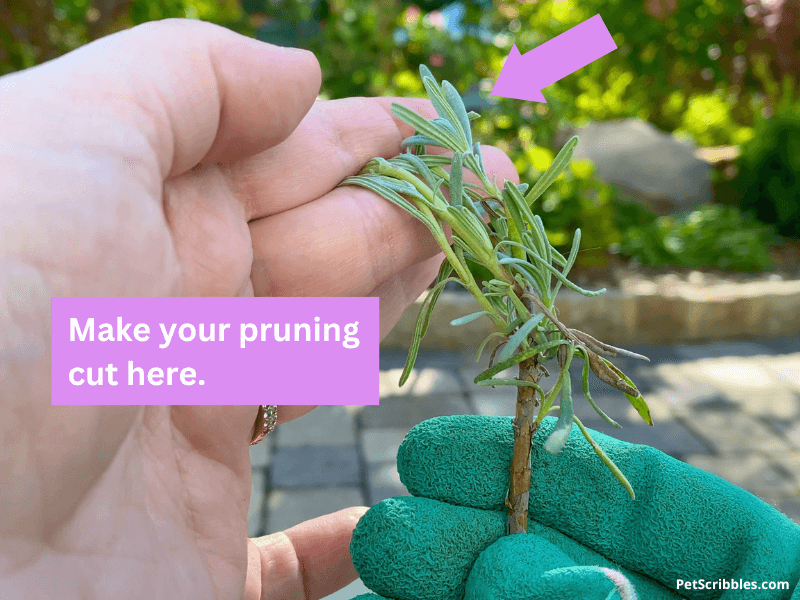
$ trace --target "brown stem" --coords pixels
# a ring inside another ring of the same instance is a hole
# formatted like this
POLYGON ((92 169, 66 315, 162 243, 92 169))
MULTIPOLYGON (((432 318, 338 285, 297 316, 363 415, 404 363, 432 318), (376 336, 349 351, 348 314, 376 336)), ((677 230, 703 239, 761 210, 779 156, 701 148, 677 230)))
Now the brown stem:
MULTIPOLYGON (((530 386, 519 386, 515 418, 513 423, 514 437, 514 448, 510 471, 510 484, 506 503, 508 508, 507 535, 527 532, 527 528, 531 471, 531 446, 533 437, 538 429, 538 424, 534 422, 535 410, 539 405, 535 395, 535 388, 530 386)), ((539 356, 537 355, 521 362, 519 366, 519 380, 537 383, 543 374, 538 364, 539 356)), ((523 302, 528 310, 532 309, 531 301, 527 298, 523 298, 523 302)))
MULTIPOLYGON (((527 532, 531 467, 531 454, 532 440, 540 425, 534 421, 536 409, 539 405, 535 395, 536 388, 529 386, 519 386, 515 418, 513 422, 514 448, 510 471, 510 483, 506 505, 508 509, 506 535, 527 532)), ((512 289, 530 313, 534 313, 533 305, 542 311, 564 337, 572 342, 585 345, 591 369, 600 379, 634 397, 640 396, 638 390, 627 383, 622 372, 612 364, 601 359, 598 354, 614 356, 621 354, 650 361, 646 357, 605 344, 583 332, 565 327, 551 311, 529 290, 523 290, 518 281, 512 289)), ((539 354, 520 362, 519 369, 519 380, 537 384, 546 370, 539 363, 539 354)), ((564 370, 565 348, 562 344, 559 348, 559 360, 560 370, 564 370)))

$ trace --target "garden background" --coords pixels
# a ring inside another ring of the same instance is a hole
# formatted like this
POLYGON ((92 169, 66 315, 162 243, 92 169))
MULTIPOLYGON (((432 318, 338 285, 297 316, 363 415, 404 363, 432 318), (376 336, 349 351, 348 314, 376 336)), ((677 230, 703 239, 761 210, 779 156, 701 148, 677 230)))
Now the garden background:
MULTIPOLYGON (((800 76, 800 0, 573 0, 545 1, 474 0, 448 3, 438 0, 151 0, 0 0, 0 75, 39 64, 107 34, 147 21, 173 17, 199 18, 275 44, 308 48, 316 53, 323 69, 322 97, 424 95, 417 66, 428 63, 437 78, 450 80, 464 96, 467 107, 484 115, 476 124, 476 139, 501 147, 514 160, 523 181, 533 182, 547 168, 568 134, 590 123, 637 119, 650 124, 649 139, 665 132, 650 156, 641 156, 640 178, 654 180, 663 169, 663 152, 690 150, 708 164, 709 194, 690 204, 675 201, 668 188, 643 194, 618 183, 613 175, 600 177, 591 159, 577 159, 533 209, 541 215, 554 246, 567 252, 575 227, 583 229, 582 247, 575 273, 606 268, 612 263, 662 267, 744 271, 779 270, 800 275, 800 76), (523 53, 599 13, 619 48, 544 90, 547 104, 492 98, 489 93, 513 42, 523 53)), ((635 129, 637 122, 628 120, 622 136, 635 129)), ((604 157, 614 156, 610 146, 597 150, 604 157)))

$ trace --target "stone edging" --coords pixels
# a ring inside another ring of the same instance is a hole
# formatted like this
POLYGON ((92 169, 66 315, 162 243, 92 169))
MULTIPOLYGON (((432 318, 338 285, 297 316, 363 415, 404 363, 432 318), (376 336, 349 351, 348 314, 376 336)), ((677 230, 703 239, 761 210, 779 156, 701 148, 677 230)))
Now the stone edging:
MULTIPOLYGON (((556 304, 560 320, 570 327, 579 329, 606 343, 619 346, 627 344, 661 344, 706 341, 757 336, 787 336, 800 335, 800 280, 730 284, 702 287, 683 284, 660 294, 653 286, 641 285, 631 290, 610 289, 599 297, 586 297, 570 290, 560 290, 556 304)), ((480 310, 479 305, 469 293, 445 291, 441 294, 432 314, 428 330, 420 348, 461 350, 474 349, 494 330, 491 321, 484 317, 465 325, 455 327, 450 325, 451 320, 480 310)), ((381 343, 381 347, 408 349, 425 292, 403 315, 395 327, 381 343)))

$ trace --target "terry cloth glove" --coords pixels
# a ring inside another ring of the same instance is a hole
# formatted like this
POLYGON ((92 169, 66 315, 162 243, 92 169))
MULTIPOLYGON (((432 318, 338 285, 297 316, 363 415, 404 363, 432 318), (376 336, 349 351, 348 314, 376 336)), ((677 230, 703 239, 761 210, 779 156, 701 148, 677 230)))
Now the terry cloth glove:
POLYGON ((364 584, 381 596, 365 593, 352 600, 519 600, 703 599, 800 599, 800 527, 754 495, 710 473, 681 462, 651 447, 623 442, 597 432, 591 435, 629 479, 637 497, 634 501, 601 461, 576 427, 562 452, 552 455, 541 448, 556 421, 548 416, 533 439, 528 534, 505 535, 507 512, 505 505, 513 447, 511 417, 455 416, 429 419, 410 430, 397 453, 400 478, 412 495, 382 500, 362 516, 354 531, 350 547, 353 563, 364 584))

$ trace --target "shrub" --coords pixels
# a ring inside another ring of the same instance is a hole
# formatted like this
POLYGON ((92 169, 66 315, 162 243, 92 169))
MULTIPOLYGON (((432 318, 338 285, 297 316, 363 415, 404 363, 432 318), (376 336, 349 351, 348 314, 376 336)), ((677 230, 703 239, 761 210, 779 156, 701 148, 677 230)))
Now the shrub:
POLYGON ((770 118, 760 118, 755 127, 755 136, 742 146, 742 152, 736 164, 738 172, 727 188, 732 203, 744 211, 750 212, 763 222, 776 225, 778 232, 785 236, 800 237, 800 101, 793 101, 788 97, 770 118))
POLYGON ((643 265, 656 266, 671 265, 694 268, 717 268, 725 270, 754 271, 768 270, 774 267, 774 262, 769 253, 769 246, 779 241, 774 228, 731 206, 709 205, 687 214, 660 217, 638 206, 629 205, 620 209, 617 223, 623 231, 622 240, 618 248, 620 255, 631 257, 643 265))

